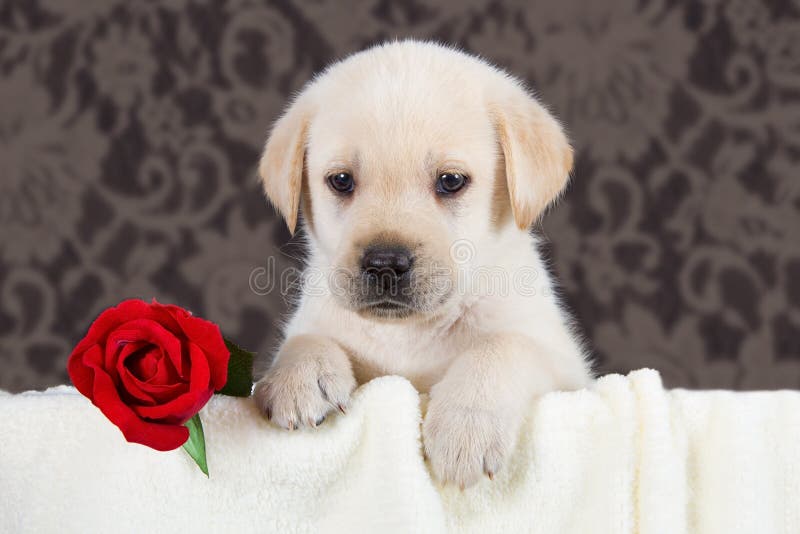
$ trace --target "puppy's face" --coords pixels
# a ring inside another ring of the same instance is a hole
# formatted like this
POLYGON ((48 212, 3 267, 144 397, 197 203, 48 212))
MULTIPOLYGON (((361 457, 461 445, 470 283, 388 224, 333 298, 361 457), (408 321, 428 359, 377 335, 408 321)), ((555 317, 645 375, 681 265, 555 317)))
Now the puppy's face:
MULTIPOLYGON (((418 313, 433 312, 453 295, 457 270, 450 253, 452 244, 462 238, 479 243, 489 234, 496 161, 496 136, 488 114, 469 98, 448 99, 442 95, 396 101, 390 106, 382 106, 380 97, 366 103, 366 96, 352 100, 346 95, 329 95, 332 105, 320 110, 309 127, 306 172, 307 192, 306 214, 318 246, 333 267, 333 293, 340 303, 361 313, 386 317, 403 317, 418 313)), ((382 90, 378 82, 372 93, 382 90)))
POLYGON ((557 123, 515 82, 473 58, 435 45, 400 43, 367 51, 338 64, 306 89, 274 129, 260 166, 267 193, 293 228, 301 204, 311 240, 332 270, 327 277, 331 292, 340 304, 365 316, 393 319, 434 314, 458 295, 456 279, 461 258, 453 257, 454 245, 467 242, 474 249, 491 242, 493 235, 516 225, 523 231, 564 185, 571 163, 571 151, 557 123), (520 174, 534 173, 530 179, 520 174))

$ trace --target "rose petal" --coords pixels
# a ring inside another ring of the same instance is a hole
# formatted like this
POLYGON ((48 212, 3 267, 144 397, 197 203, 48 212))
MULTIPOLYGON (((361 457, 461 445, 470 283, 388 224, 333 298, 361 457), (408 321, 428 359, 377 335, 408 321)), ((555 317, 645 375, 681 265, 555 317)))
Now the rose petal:
POLYGON ((91 369, 85 362, 92 360, 102 360, 103 354, 101 347, 95 343, 84 351, 80 352, 76 348, 69 357, 67 367, 70 378, 73 384, 80 393, 87 397, 91 398, 91 394, 93 390, 94 378, 94 373, 91 369))
POLYGON ((184 423, 198 412, 208 401, 213 394, 213 390, 210 383, 211 379, 207 360, 203 351, 196 345, 190 342, 188 346, 191 359, 191 379, 189 385, 189 392, 164 404, 153 406, 138 406, 132 407, 138 415, 149 419, 174 423, 184 423))
POLYGON ((185 443, 189 436, 189 432, 187 428, 181 425, 162 424, 145 421, 138 417, 134 411, 121 400, 112 380, 101 366, 102 353, 98 348, 91 356, 84 361, 93 374, 92 381, 92 389, 88 396, 91 400, 111 422, 118 426, 128 441, 142 444, 160 451, 164 451, 176 449, 185 443))
MULTIPOLYGON (((126 363, 131 356, 135 357, 136 353, 148 347, 155 347, 147 341, 138 341, 129 343, 123 346, 117 357, 117 364, 115 369, 121 382, 121 389, 133 398, 129 400, 133 403, 142 402, 148 405, 153 405, 158 402, 150 393, 141 387, 142 382, 131 372, 126 363)), ((110 343, 107 347, 107 352, 111 345, 110 343)))
POLYGON ((191 315, 177 306, 166 306, 159 304, 155 301, 151 304, 139 299, 128 299, 115 306, 107 309, 100 314, 90 326, 86 336, 78 344, 73 352, 84 353, 91 345, 96 344, 104 345, 107 337, 113 330, 126 322, 136 319, 150 319, 160 324, 166 329, 174 333, 182 332, 175 315, 191 315))
MULTIPOLYGON (((120 375, 124 390, 141 402, 133 400, 128 404, 135 405, 142 404, 148 406, 166 403, 189 391, 189 383, 174 378, 174 370, 170 371, 170 376, 163 377, 164 383, 155 383, 160 378, 158 373, 165 373, 167 369, 172 369, 167 358, 159 353, 159 360, 156 364, 158 368, 155 374, 147 380, 143 380, 129 369, 127 365, 123 365, 120 371, 120 375)), ((154 348, 153 352, 160 352, 159 348, 154 348)))
POLYGON ((188 315, 176 315, 176 318, 188 339, 199 347, 205 353, 210 371, 213 389, 218 390, 222 389, 227 382, 227 374, 230 355, 218 326, 208 321, 188 315))
POLYGON ((105 352, 104 367, 110 371, 112 367, 119 371, 122 364, 119 362, 125 362, 130 357, 141 351, 150 347, 158 347, 147 340, 136 340, 128 342, 118 341, 111 343, 107 343, 105 352))
POLYGON ((212 379, 211 372, 207 355, 202 348, 192 341, 188 341, 187 345, 191 361, 191 373, 190 388, 194 391, 201 391, 207 389, 212 389, 212 379))
POLYGON ((159 373, 159 369, 164 367, 161 361, 163 353, 159 347, 152 345, 148 345, 146 351, 143 347, 139 350, 125 358, 125 366, 132 375, 143 382, 149 382, 159 373))
POLYGON ((158 303, 154 298, 150 306, 154 309, 167 314, 174 318, 176 321, 178 317, 192 317, 192 313, 185 309, 175 305, 158 303))
POLYGON ((145 406, 153 406, 166 403, 188 392, 189 390, 189 384, 181 382, 169 385, 156 385, 144 383, 128 373, 121 376, 124 387, 124 391, 134 397, 128 404, 133 407, 142 405, 145 406), (145 401, 143 395, 146 395, 148 400, 145 401), (133 395, 134 392, 139 394, 133 395))
POLYGON ((171 309, 181 310, 183 313, 188 315, 188 312, 176 306, 170 305, 163 305, 155 301, 155 298, 148 306, 147 315, 143 318, 148 318, 154 320, 163 326, 168 330, 176 334, 181 332, 180 326, 175 317, 175 313, 171 309))
POLYGON ((149 305, 144 301, 137 299, 131 299, 122 302, 115 307, 110 308, 101 313, 90 326, 86 336, 79 342, 75 349, 76 352, 85 352, 91 345, 96 343, 103 345, 109 333, 113 331, 118 326, 132 319, 138 318, 147 314, 149 305))
POLYGON ((156 362, 156 367, 155 372, 147 381, 148 384, 154 386, 161 386, 179 383, 187 383, 178 374, 168 357, 162 355, 156 362))
POLYGON ((150 394, 157 402, 153 405, 163 404, 171 401, 188 392, 189 390, 189 384, 183 382, 169 385, 158 385, 148 384, 145 386, 150 394))
POLYGON ((132 346, 142 344, 128 344, 120 355, 117 365, 122 384, 122 390, 134 397, 129 404, 142 404, 150 406, 167 402, 189 391, 188 383, 178 378, 168 359, 164 357, 160 348, 149 344, 150 349, 144 356, 134 353, 128 354, 125 349, 132 346), (130 361, 138 357, 142 362, 151 361, 154 369, 150 377, 134 371, 135 367, 143 364, 130 361))
POLYGON ((135 353, 120 355, 118 367, 122 365, 131 376, 146 386, 144 390, 148 390, 150 386, 169 386, 177 384, 189 383, 181 379, 168 357, 164 356, 164 352, 160 347, 148 344, 148 350, 135 353))
POLYGON ((213 390, 209 390, 198 392, 190 391, 162 405, 152 406, 131 406, 131 409, 139 416, 146 419, 162 423, 173 424, 183 424, 190 419, 201 410, 213 395, 213 390))
POLYGON ((169 358, 176 370, 180 373, 180 367, 184 366, 182 355, 181 340, 152 319, 136 319, 122 324, 112 333, 108 337, 107 344, 121 344, 136 341, 146 341, 161 348, 169 358))

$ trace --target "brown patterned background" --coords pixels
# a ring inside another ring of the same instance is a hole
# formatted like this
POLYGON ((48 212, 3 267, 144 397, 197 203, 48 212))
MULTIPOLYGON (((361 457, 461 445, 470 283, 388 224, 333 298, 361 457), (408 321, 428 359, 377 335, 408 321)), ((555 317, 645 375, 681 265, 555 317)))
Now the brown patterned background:
POLYGON ((263 199, 254 172, 260 145, 288 96, 331 60, 388 38, 411 36, 454 43, 488 58, 529 81, 567 125, 579 151, 574 183, 565 201, 549 214, 540 230, 550 241, 555 270, 604 371, 655 366, 672 386, 747 388, 800 387, 800 1, 694 0, 425 1, 254 1, 0 0, 0 387, 16 391, 62 383, 67 353, 101 309, 133 295, 177 303, 219 323, 229 336, 267 355, 287 303, 278 293, 260 297, 249 290, 249 273, 275 255, 279 266, 291 264, 299 252, 263 199))

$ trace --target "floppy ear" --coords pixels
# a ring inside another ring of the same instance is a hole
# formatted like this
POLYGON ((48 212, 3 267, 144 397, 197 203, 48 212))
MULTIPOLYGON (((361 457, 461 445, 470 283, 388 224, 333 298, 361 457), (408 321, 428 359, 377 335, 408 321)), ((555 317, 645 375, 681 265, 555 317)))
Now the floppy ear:
POLYGON ((285 220, 290 233, 294 234, 297 224, 299 204, 305 161, 305 156, 309 115, 307 107, 301 100, 296 100, 275 124, 267 141, 259 166, 259 173, 266 195, 285 220))
POLYGON ((499 142, 504 156, 506 178, 515 222, 520 229, 527 229, 552 201, 556 199, 566 186, 573 163, 573 151, 560 124, 538 101, 520 86, 515 84, 512 91, 491 107, 499 142))

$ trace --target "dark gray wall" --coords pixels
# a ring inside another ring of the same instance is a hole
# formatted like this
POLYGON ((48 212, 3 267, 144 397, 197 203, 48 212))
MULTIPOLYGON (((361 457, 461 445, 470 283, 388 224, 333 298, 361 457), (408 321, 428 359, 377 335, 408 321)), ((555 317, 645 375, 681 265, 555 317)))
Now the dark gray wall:
POLYGON ((229 336, 267 355, 286 303, 279 293, 259 297, 248 288, 249 273, 275 255, 278 268, 292 264, 299 251, 262 198, 253 170, 267 130, 291 93, 329 61, 384 39, 407 36, 443 40, 480 54, 528 80, 566 124, 579 151, 572 189, 539 230, 546 238, 568 301, 593 346, 603 371, 650 366, 660 369, 670 385, 746 388, 800 385, 800 1, 584 1, 282 1, 273 3, 240 1, 0 0, 0 389, 40 388, 65 381, 64 364, 69 351, 99 311, 127 297, 144 296, 182 305, 220 324, 229 336))

